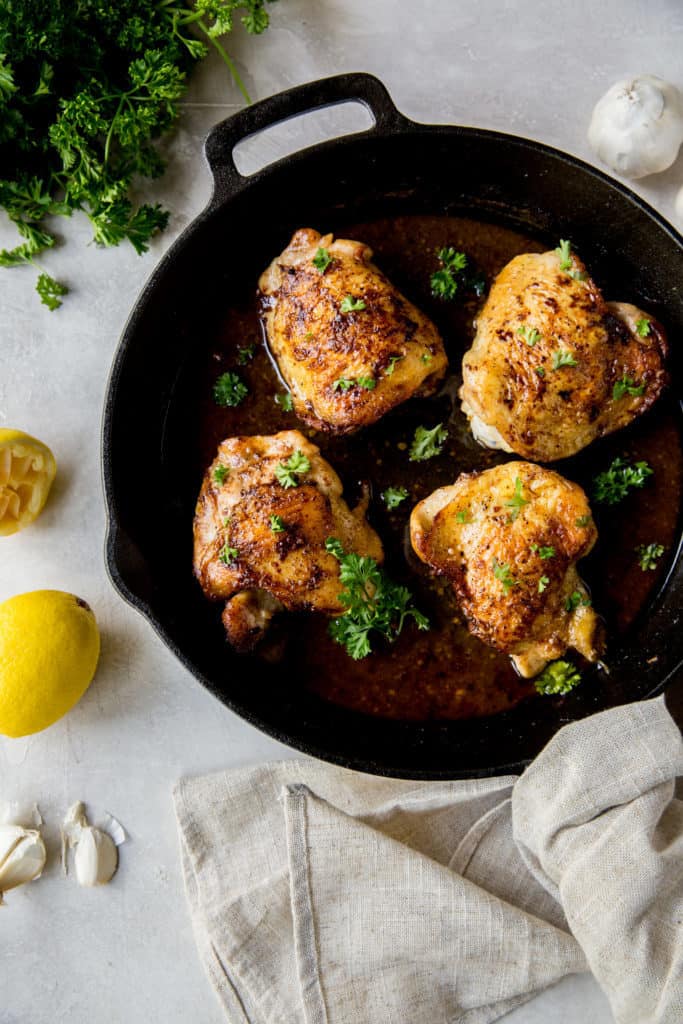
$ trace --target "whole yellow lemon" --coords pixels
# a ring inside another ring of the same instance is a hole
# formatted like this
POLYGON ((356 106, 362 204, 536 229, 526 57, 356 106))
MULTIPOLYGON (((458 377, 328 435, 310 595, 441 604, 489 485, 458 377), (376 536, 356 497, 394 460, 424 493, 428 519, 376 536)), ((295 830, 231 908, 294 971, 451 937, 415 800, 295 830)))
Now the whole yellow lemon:
POLYGON ((40 441, 21 431, 0 427, 0 536, 6 536, 17 532, 33 522, 39 515, 45 503, 56 473, 56 462, 50 449, 40 441))
POLYGON ((77 703, 93 679, 100 653, 100 638, 95 616, 86 602, 71 594, 52 590, 40 590, 17 595, 0 604, 0 734, 17 737, 38 732, 58 720, 77 703))

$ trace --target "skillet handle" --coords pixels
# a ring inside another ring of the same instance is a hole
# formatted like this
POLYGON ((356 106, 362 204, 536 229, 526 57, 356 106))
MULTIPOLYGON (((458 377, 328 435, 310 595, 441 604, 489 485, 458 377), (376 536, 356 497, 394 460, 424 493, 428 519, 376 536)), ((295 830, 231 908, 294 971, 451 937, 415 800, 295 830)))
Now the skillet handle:
POLYGON ((233 116, 219 123, 210 131, 205 143, 205 154, 214 178, 215 187, 213 201, 220 201, 237 190, 253 176, 243 176, 234 164, 233 149, 240 141, 275 124, 314 110, 350 101, 357 101, 363 104, 373 117, 374 125, 365 133, 369 134, 400 131, 410 125, 410 121, 399 112, 382 82, 372 75, 360 72, 335 76, 307 83, 276 94, 245 108, 233 116))

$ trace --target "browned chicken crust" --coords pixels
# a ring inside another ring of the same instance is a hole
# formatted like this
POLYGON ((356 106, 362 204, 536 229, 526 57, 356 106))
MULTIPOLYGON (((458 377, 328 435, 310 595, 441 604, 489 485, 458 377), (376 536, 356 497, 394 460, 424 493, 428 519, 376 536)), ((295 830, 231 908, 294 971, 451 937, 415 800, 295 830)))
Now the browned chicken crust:
POLYGON ((341 434, 352 432, 377 421, 385 413, 413 396, 432 394, 446 373, 447 361, 442 340, 435 326, 371 263, 372 250, 360 242, 320 235, 313 229, 299 229, 284 250, 260 277, 261 313, 270 349, 292 394, 294 409, 301 420, 318 429, 341 434), (326 249, 331 261, 323 273, 312 263, 318 248, 326 249), (348 296, 365 304, 365 309, 342 312, 342 304, 348 296))
POLYGON ((591 661, 600 657, 602 629, 574 564, 591 550, 598 536, 583 489, 550 470, 515 460, 480 473, 462 474, 453 485, 438 489, 415 507, 410 520, 411 542, 420 559, 451 581, 472 633, 490 645, 510 655, 519 673, 527 678, 540 672, 549 660, 560 657, 570 645, 591 661))
POLYGON ((284 431, 271 436, 232 437, 223 441, 205 475, 196 508, 194 524, 194 572, 208 598, 227 601, 222 619, 229 639, 240 650, 251 649, 261 638, 276 611, 281 609, 315 611, 334 616, 345 611, 338 598, 340 589, 338 560, 324 549, 327 537, 338 537, 345 550, 383 561, 382 541, 365 520, 366 499, 352 512, 342 497, 342 482, 329 464, 320 456, 319 449, 297 431, 284 431), (298 451, 309 460, 310 469, 297 475, 298 486, 287 488, 277 479, 276 468, 298 451))
POLYGON ((580 260, 572 253, 572 274, 562 270, 556 251, 539 254, 524 254, 516 257, 498 274, 479 317, 473 345, 463 358, 462 409, 470 419, 473 433, 481 443, 542 462, 571 456, 598 438, 628 425, 656 401, 668 379, 662 363, 668 349, 662 326, 636 307, 625 303, 606 303, 580 260), (626 379, 643 394, 624 393, 615 398, 614 385, 626 379), (568 353, 577 364, 555 367, 557 352, 568 353), (635 326, 641 320, 648 321, 647 336, 641 336, 635 326))

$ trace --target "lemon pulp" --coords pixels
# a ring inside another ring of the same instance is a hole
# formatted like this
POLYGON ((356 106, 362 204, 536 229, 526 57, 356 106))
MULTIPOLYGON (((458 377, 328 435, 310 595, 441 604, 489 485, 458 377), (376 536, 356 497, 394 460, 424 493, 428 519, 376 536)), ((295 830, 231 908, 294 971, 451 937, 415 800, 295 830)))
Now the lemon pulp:
POLYGON ((16 533, 34 521, 43 508, 56 473, 55 459, 49 448, 38 440, 18 430, 2 428, 0 432, 0 537, 16 533))

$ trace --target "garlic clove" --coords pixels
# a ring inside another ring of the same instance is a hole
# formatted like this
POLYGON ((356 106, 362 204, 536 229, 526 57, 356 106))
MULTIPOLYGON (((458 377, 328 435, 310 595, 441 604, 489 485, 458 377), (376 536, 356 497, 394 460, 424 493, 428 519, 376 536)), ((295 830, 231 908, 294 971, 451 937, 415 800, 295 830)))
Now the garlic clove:
POLYGON ((27 883, 39 877, 46 862, 46 849, 40 833, 34 829, 27 829, 17 825, 0 825, 0 905, 3 901, 3 894, 11 889, 27 883))
POLYGON ((675 161, 683 139, 683 97, 676 87, 655 76, 645 74, 615 83, 595 105, 588 132, 589 144, 598 157, 611 168, 627 178, 635 179, 667 169, 675 161))
POLYGON ((111 836, 95 827, 86 826, 81 832, 77 842, 74 857, 74 863, 77 879, 80 885, 90 887, 108 883, 116 871, 118 864, 118 855, 117 848, 111 836))

